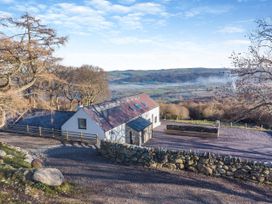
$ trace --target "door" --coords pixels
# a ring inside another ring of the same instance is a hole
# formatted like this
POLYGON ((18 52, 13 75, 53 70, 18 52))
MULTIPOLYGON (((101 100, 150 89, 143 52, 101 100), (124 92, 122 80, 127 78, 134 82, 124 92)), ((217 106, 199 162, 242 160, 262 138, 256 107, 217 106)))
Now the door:
POLYGON ((141 135, 141 139, 142 143, 145 143, 146 142, 145 138, 146 132, 147 131, 143 130, 141 135))
POLYGON ((129 134, 130 140, 130 144, 134 144, 133 143, 132 131, 130 131, 129 134))

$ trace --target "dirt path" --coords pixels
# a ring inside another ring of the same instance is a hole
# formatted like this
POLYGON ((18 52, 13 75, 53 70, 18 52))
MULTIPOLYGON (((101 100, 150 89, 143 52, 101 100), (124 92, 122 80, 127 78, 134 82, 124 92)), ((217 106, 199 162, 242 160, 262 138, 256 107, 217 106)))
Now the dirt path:
POLYGON ((0 130, 0 141, 11 144, 12 145, 22 147, 25 149, 29 150, 48 149, 48 147, 52 147, 61 145, 61 142, 57 140, 53 139, 37 137, 30 136, 18 134, 2 132, 0 130))
POLYGON ((50 166, 58 168, 63 172, 66 179, 81 186, 83 192, 74 196, 75 203, 137 203, 201 203, 272 203, 272 191, 271 187, 247 183, 243 183, 217 178, 209 177, 188 172, 179 172, 173 173, 165 172, 132 166, 123 166, 112 163, 99 156, 94 149, 85 147, 66 146, 61 146, 50 140, 40 140, 41 138, 18 136, 13 137, 9 135, 7 140, 6 136, 1 136, 0 141, 6 141, 24 148, 29 147, 38 149, 42 147, 51 147, 44 152, 46 156, 46 166, 50 166))

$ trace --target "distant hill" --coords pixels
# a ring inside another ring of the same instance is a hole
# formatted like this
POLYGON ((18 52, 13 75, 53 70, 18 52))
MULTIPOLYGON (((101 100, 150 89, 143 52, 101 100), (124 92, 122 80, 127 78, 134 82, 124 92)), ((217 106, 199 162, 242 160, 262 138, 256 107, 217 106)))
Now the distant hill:
POLYGON ((180 100, 182 98, 186 100, 196 99, 199 100, 207 100, 215 96, 216 92, 220 87, 229 86, 233 81, 232 77, 230 76, 231 70, 224 68, 179 68, 177 69, 147 70, 146 71, 140 70, 113 71, 109 73, 110 89, 113 98, 145 92, 155 99, 159 100, 175 102, 180 100))
POLYGON ((230 69, 224 68, 177 68, 173 69, 149 70, 135 70, 117 71, 113 71, 109 72, 109 80, 111 84, 115 84, 138 83, 146 83, 150 84, 155 83, 181 83, 192 82, 190 83, 196 82, 200 80, 210 79, 215 80, 223 80, 228 78, 230 73, 230 69))

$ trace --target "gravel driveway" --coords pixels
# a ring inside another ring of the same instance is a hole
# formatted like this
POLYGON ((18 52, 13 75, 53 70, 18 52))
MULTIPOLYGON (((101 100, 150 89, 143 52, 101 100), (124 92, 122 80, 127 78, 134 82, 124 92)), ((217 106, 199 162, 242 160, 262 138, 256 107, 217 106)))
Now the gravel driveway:
POLYGON ((199 151, 203 152, 205 151, 236 156, 252 160, 259 160, 268 161, 272 162, 272 133, 246 129, 236 128, 220 128, 220 135, 218 138, 206 139, 195 137, 188 137, 175 135, 171 135, 164 133, 164 131, 166 124, 173 124, 173 122, 167 122, 163 121, 161 126, 155 129, 153 134, 153 138, 146 143, 145 146, 157 147, 161 147, 169 149, 182 149, 199 151))
POLYGON ((46 152, 48 156, 47 165, 59 168, 64 174, 67 179, 76 183, 84 188, 84 194, 78 197, 82 202, 89 203, 153 203, 232 203, 268 203, 272 202, 272 189, 267 186, 256 185, 251 183, 240 183, 233 181, 199 175, 189 172, 165 172, 132 166, 124 166, 111 163, 97 155, 96 151, 90 148, 70 147, 53 148, 46 152))
POLYGON ((76 184, 81 187, 81 193, 78 193, 73 200, 77 203, 131 203, 135 204, 140 203, 161 203, 165 204, 174 203, 252 203, 272 203, 272 191, 271 187, 249 183, 241 183, 234 181, 195 174, 191 172, 172 172, 153 170, 141 167, 118 165, 110 162, 98 155, 94 149, 85 147, 67 146, 57 146, 54 141, 48 140, 48 143, 40 138, 8 135, 7 138, 2 134, 0 141, 5 141, 9 143, 16 144, 22 148, 29 147, 45 150, 44 145, 48 148, 44 153, 46 157, 45 164, 48 166, 59 168, 63 173, 66 179, 76 184))

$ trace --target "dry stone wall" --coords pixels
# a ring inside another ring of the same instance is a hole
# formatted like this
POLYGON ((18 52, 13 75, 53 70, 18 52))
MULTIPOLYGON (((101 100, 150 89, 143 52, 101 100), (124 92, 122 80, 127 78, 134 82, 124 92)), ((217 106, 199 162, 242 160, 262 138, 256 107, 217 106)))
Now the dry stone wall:
POLYGON ((262 162, 250 161, 243 160, 239 158, 228 156, 218 155, 211 153, 199 153, 188 151, 176 151, 161 149, 142 147, 133 145, 113 143, 102 141, 99 151, 101 155, 115 162, 128 165, 140 165, 155 168, 166 168, 172 170, 181 170, 190 171, 216 177, 225 177, 268 184, 272 185, 272 167, 262 162))

